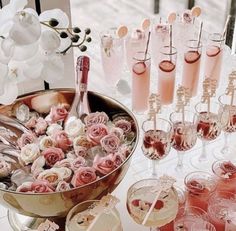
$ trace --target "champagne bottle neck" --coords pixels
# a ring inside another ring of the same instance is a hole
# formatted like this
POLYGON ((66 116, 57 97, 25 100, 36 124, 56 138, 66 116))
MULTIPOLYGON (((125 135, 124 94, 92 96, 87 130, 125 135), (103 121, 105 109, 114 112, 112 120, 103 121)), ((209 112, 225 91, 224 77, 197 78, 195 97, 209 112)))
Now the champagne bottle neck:
POLYGON ((79 56, 77 60, 77 69, 76 67, 77 72, 76 89, 80 91, 78 92, 86 92, 87 90, 88 77, 88 73, 90 66, 90 62, 89 57, 85 56, 79 56))

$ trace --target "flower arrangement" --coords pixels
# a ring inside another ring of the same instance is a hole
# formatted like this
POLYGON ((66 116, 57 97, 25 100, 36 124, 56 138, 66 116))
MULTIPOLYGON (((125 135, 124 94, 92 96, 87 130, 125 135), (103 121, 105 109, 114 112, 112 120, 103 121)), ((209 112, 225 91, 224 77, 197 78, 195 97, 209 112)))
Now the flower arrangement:
POLYGON ((79 119, 74 120, 67 124, 63 123, 68 114, 67 105, 58 105, 51 108, 50 113, 43 117, 40 115, 32 114, 31 118, 24 123, 30 132, 22 134, 18 139, 19 154, 18 159, 23 169, 12 170, 11 164, 0 158, 0 186, 6 189, 20 192, 31 193, 45 193, 57 191, 63 191, 78 187, 92 182, 108 174, 120 166, 130 154, 136 133, 131 119, 120 117, 110 120, 105 112, 99 112, 91 113, 85 117, 83 121, 79 119), (27 169, 26 173, 24 169, 27 169))
POLYGON ((78 47, 83 53, 87 48, 85 42, 91 42, 90 29, 88 28, 83 31, 78 27, 69 27, 69 20, 66 14, 61 9, 56 9, 45 11, 38 15, 34 9, 30 8, 25 8, 28 2, 27 0, 11 0, 9 4, 3 7, 0 11, 0 71, 1 75, 0 80, 0 104, 10 104, 15 100, 18 95, 18 83, 32 80, 40 78, 49 83, 57 81, 63 77, 64 69, 64 64, 62 58, 71 48, 78 47))

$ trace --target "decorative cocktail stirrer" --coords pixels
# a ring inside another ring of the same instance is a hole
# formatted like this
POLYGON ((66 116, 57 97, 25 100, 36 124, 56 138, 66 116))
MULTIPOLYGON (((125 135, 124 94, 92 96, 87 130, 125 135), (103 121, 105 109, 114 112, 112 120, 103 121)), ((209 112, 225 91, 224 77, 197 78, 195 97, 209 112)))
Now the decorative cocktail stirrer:
POLYGON ((104 196, 99 202, 91 206, 90 210, 89 208, 89 214, 87 215, 91 215, 95 217, 92 222, 89 226, 87 230, 87 231, 91 231, 91 230, 96 223, 100 216, 104 213, 108 214, 109 213, 113 210, 117 203, 119 203, 119 199, 114 196, 110 194, 109 194, 105 196, 104 196))
POLYGON ((182 121, 184 124, 185 118, 184 110, 185 106, 187 106, 190 100, 190 96, 188 88, 182 87, 184 86, 179 86, 176 92, 177 98, 176 108, 176 112, 181 112, 182 114, 182 121))
POLYGON ((160 95, 159 95, 152 93, 149 98, 149 109, 148 116, 149 116, 148 120, 152 120, 154 124, 154 131, 156 131, 156 120, 157 114, 159 114, 161 110, 161 104, 160 95))
POLYGON ((231 96, 230 106, 234 105, 233 104, 234 99, 235 95, 236 85, 235 86, 234 82, 236 79, 236 71, 233 71, 229 76, 229 82, 227 87, 226 90, 225 94, 229 96, 231 96))
POLYGON ((152 192, 156 193, 156 196, 149 210, 145 216, 143 221, 142 224, 143 226, 146 223, 151 213, 154 208, 157 201, 161 193, 162 192, 166 192, 168 193, 171 188, 176 181, 175 178, 172 177, 167 175, 162 175, 158 180, 158 182, 156 186, 153 186, 152 192))
POLYGON ((207 103, 208 113, 209 115, 210 109, 210 101, 211 97, 215 96, 216 89, 217 85, 217 81, 209 78, 206 78, 203 82, 203 93, 201 101, 203 103, 207 103))

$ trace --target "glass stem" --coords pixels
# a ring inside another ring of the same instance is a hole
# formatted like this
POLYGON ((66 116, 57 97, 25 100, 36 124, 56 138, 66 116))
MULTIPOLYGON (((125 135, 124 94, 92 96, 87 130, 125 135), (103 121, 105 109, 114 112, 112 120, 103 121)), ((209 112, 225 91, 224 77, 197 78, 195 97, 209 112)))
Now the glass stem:
POLYGON ((228 150, 229 146, 228 145, 229 141, 228 143, 229 139, 229 133, 224 132, 224 145, 222 149, 221 150, 221 151, 224 155, 228 150))
POLYGON ((158 173, 157 175, 157 166, 159 161, 157 160, 152 160, 152 175, 153 177, 157 177, 158 173))
POLYGON ((176 168, 180 170, 183 169, 183 157, 185 152, 183 151, 177 151, 178 160, 176 168))
POLYGON ((207 141, 203 140, 202 143, 202 147, 201 154, 199 158, 199 161, 207 161, 206 147, 207 141))

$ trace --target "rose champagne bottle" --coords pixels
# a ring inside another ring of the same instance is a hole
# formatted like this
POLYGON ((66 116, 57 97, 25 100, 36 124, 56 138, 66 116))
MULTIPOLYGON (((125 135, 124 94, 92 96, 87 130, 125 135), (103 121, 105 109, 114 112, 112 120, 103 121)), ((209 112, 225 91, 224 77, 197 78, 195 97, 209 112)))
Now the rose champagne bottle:
POLYGON ((90 113, 90 109, 88 100, 87 91, 88 73, 90 66, 90 61, 89 57, 85 56, 79 56, 77 60, 76 71, 77 73, 75 79, 75 88, 76 90, 75 95, 70 111, 66 120, 66 124, 67 123, 78 118, 83 119, 86 115, 90 113))

